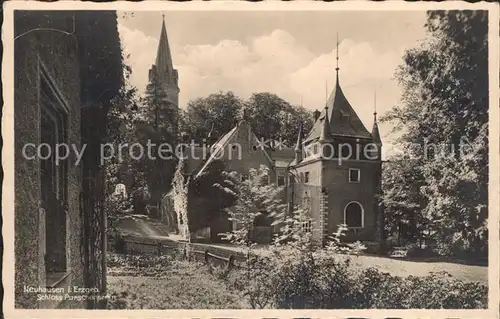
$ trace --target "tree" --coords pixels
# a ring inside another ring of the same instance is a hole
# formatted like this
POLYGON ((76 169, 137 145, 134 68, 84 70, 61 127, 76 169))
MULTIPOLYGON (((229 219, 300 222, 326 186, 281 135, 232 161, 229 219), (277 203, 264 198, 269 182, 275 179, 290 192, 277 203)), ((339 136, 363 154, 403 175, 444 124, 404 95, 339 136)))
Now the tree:
POLYGON ((181 158, 178 163, 172 182, 173 200, 174 207, 173 207, 176 214, 176 218, 179 232, 183 239, 185 239, 189 243, 191 239, 191 231, 189 226, 188 205, 188 201, 189 179, 185 173, 185 159, 181 158))
POLYGON ((291 105, 289 109, 281 113, 281 119, 282 127, 281 131, 282 137, 288 146, 293 147, 296 142, 299 132, 299 128, 302 124, 303 130, 303 134, 307 135, 314 124, 313 116, 311 111, 306 109, 302 106, 291 105))
POLYGON ((278 96, 274 94, 266 92, 262 92, 253 94, 246 103, 245 114, 254 132, 259 132, 260 137, 269 140, 277 140, 281 138, 287 145, 292 146, 297 138, 300 124, 303 124, 303 129, 306 134, 313 125, 312 113, 300 106, 293 106, 278 96))
MULTIPOLYGON (((423 196, 425 205, 421 207, 421 214, 435 230, 436 238, 443 253, 455 254, 462 252, 487 254, 487 216, 488 150, 488 80, 487 11, 429 11, 426 25, 427 31, 430 36, 420 47, 408 50, 404 56, 404 62, 397 71, 396 76, 403 89, 402 104, 393 108, 382 120, 394 122, 394 131, 399 134, 398 142, 403 146, 406 155, 393 161, 406 161, 410 158, 422 160, 417 168, 406 165, 399 165, 404 171, 416 170, 417 182, 421 187, 407 190, 412 198, 423 196)), ((391 187, 404 187, 410 180, 401 180, 391 187)))
POLYGON ((212 136, 220 137, 230 131, 238 122, 243 105, 243 101, 231 92, 220 92, 212 94, 207 97, 199 98, 188 102, 186 110, 182 113, 182 128, 192 139, 198 143, 203 143, 212 130, 212 136))
POLYGON ((224 179, 223 183, 213 185, 233 197, 236 201, 228 210, 232 220, 236 226, 234 230, 225 234, 225 239, 236 244, 247 248, 248 255, 251 248, 257 243, 253 237, 253 226, 256 217, 262 214, 267 214, 272 218, 285 215, 288 206, 284 202, 282 198, 283 187, 276 187, 276 185, 267 183, 270 172, 267 167, 261 166, 258 170, 254 169, 250 169, 248 179, 242 181, 242 176, 235 172, 223 172, 224 179))
POLYGON ((254 131, 259 133, 259 137, 268 140, 281 138, 288 146, 292 146, 296 141, 300 124, 303 124, 303 132, 307 133, 313 124, 312 113, 301 106, 293 106, 274 94, 265 92, 253 94, 248 101, 244 101, 230 92, 221 92, 188 102, 187 108, 183 113, 181 119, 181 127, 195 142, 200 143, 207 142, 212 143, 232 129, 243 116, 248 121, 254 131), (207 141, 210 132, 212 140, 207 141))
POLYGON ((393 160, 384 164, 384 172, 382 182, 382 186, 385 191, 382 198, 382 202, 384 209, 384 227, 386 232, 390 234, 399 234, 398 238, 402 238, 412 241, 416 240, 419 241, 426 239, 432 225, 429 220, 422 214, 423 208, 426 204, 426 200, 420 190, 423 185, 423 177, 420 168, 421 163, 416 160, 393 160))
POLYGON ((174 152, 177 144, 179 119, 179 111, 176 105, 170 101, 165 89, 154 71, 149 83, 148 83, 145 96, 141 101, 141 106, 138 110, 138 114, 136 124, 136 134, 141 145, 147 145, 149 142, 152 146, 152 158, 145 154, 140 160, 135 160, 135 164, 139 165, 146 177, 148 188, 151 195, 151 200, 154 205, 158 204, 163 196, 170 190, 174 171, 175 171, 177 159, 174 152), (170 154, 162 154, 165 158, 160 158, 158 151, 160 144, 169 145, 171 150, 170 154))

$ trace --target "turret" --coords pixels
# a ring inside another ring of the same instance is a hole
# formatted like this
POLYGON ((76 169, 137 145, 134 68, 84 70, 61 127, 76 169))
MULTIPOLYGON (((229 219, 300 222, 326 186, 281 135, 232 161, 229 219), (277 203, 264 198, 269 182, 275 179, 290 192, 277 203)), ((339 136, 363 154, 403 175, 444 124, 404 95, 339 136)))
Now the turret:
POLYGON ((313 117, 315 123, 317 121, 321 113, 320 111, 316 110, 313 112, 313 117))
POLYGON ((373 112, 374 118, 373 125, 371 134, 373 142, 377 147, 377 152, 379 161, 381 159, 382 147, 382 143, 380 135, 377 121, 376 102, 376 93, 375 91, 374 104, 374 114, 373 112))
POLYGON ((299 130, 296 147, 295 146, 294 152, 295 150, 295 163, 297 164, 301 162, 302 160, 302 124, 300 124, 299 130))
POLYGON ((321 143, 325 143, 332 142, 333 140, 331 136, 330 123, 328 115, 328 106, 325 106, 325 116, 322 123, 322 127, 319 139, 320 144, 321 143))

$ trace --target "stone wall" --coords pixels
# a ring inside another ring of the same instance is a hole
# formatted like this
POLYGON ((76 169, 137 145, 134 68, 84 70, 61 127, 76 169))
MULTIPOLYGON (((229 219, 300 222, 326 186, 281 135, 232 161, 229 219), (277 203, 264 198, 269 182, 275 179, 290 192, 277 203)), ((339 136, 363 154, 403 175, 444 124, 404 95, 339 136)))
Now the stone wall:
POLYGON ((354 201, 358 202, 362 205, 364 213, 364 228, 356 230, 356 233, 349 231, 344 238, 347 241, 356 241, 354 240, 367 241, 374 240, 376 235, 377 223, 376 224, 377 215, 374 209, 375 194, 377 190, 375 184, 379 171, 377 168, 378 162, 360 161, 352 161, 344 160, 340 166, 336 160, 325 162, 324 177, 324 186, 328 194, 329 216, 328 229, 330 233, 336 231, 338 225, 344 223, 344 210, 347 204, 354 201), (349 183, 349 168, 355 168, 360 169, 360 183, 349 183))
MULTIPOLYGON (((40 181, 40 170, 38 160, 26 160, 21 151, 26 143, 40 144, 39 72, 42 64, 69 106, 68 119, 68 139, 70 144, 75 144, 80 150, 80 81, 76 39, 60 32, 39 32, 35 31, 21 36, 15 40, 14 116, 15 128, 15 254, 15 307, 20 308, 36 308, 42 306, 36 302, 36 294, 23 292, 24 286, 45 287, 45 266, 43 258, 44 234, 43 225, 40 221, 41 196, 40 181)), ((82 268, 82 259, 80 255, 80 234, 81 224, 79 211, 80 177, 80 168, 74 165, 76 158, 70 156, 68 168, 68 221, 67 242, 69 262, 66 268, 72 271, 72 284, 83 284, 82 268)), ((42 13, 19 11, 15 13, 15 34, 19 35, 38 27, 53 28, 71 32, 73 25, 72 14, 66 13, 58 14, 56 19, 49 19, 42 13)))

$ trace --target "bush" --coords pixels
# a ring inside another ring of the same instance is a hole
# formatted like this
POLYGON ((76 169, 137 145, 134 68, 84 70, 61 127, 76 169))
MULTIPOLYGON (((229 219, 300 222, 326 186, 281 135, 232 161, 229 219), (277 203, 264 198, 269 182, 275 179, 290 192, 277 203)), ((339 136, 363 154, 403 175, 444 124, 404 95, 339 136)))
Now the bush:
POLYGON ((423 247, 423 248, 416 244, 406 245, 407 251, 407 252, 406 256, 409 257, 426 258, 439 257, 440 255, 435 249, 429 246, 423 247))
POLYGON ((112 248, 114 252, 121 254, 125 254, 126 252, 126 243, 124 238, 122 237, 124 236, 115 236, 112 240, 112 248))
POLYGON ((256 268, 231 272, 227 277, 234 287, 250 299, 250 304, 255 308, 271 307, 293 309, 364 309, 368 308, 405 309, 419 308, 424 309, 471 309, 486 308, 488 290, 486 286, 479 283, 469 283, 454 279, 446 272, 432 273, 425 277, 410 276, 406 278, 393 276, 373 268, 360 271, 350 266, 349 259, 339 259, 333 254, 324 251, 310 252, 295 250, 283 250, 269 256, 256 258, 250 265, 256 268))

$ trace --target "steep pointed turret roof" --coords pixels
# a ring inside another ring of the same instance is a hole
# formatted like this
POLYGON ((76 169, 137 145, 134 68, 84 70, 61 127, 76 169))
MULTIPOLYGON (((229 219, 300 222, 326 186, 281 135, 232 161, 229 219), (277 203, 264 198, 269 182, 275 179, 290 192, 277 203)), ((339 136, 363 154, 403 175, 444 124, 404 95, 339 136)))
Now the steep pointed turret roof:
POLYGON ((332 141, 331 129, 330 124, 328 112, 328 106, 325 106, 325 107, 324 111, 325 115, 323 119, 319 139, 320 142, 327 142, 332 141))
POLYGON ((374 142, 380 144, 382 143, 377 122, 377 118, 376 117, 377 113, 375 111, 374 113, 374 121, 372 129, 372 133, 371 133, 373 141, 374 142))
POLYGON ((299 132, 298 134, 296 146, 294 150, 296 152, 301 152, 302 150, 302 133, 303 127, 302 122, 299 127, 299 132))
POLYGON ((320 138, 320 137, 325 129, 324 122, 329 120, 330 124, 329 131, 333 137, 338 136, 345 136, 357 138, 371 138, 371 135, 357 115, 345 96, 341 88, 339 78, 339 46, 338 33, 337 38, 336 58, 337 62, 336 69, 336 83, 334 89, 327 100, 325 108, 316 121, 305 142, 308 142, 320 138))
POLYGON ((174 83, 174 71, 171 54, 165 23, 163 19, 159 43, 157 53, 155 64, 156 69, 161 80, 165 83, 174 83))
POLYGON ((334 136, 347 136, 357 138, 371 138, 371 134, 366 128, 346 98, 341 88, 339 81, 338 72, 337 73, 336 84, 326 103, 327 108, 322 111, 319 117, 305 141, 306 142, 319 138, 323 128, 323 122, 325 118, 329 119, 330 125, 330 133, 334 136))

